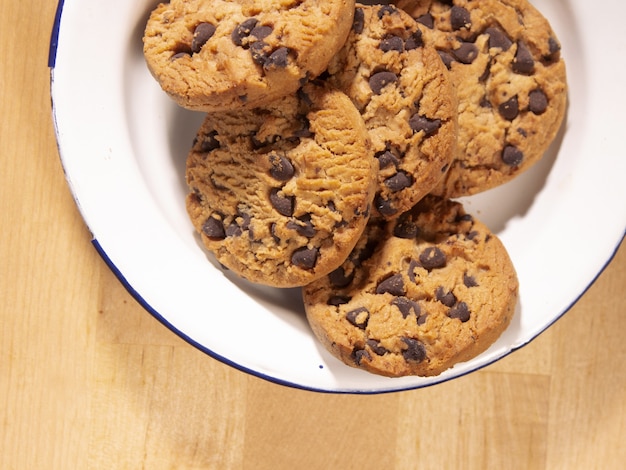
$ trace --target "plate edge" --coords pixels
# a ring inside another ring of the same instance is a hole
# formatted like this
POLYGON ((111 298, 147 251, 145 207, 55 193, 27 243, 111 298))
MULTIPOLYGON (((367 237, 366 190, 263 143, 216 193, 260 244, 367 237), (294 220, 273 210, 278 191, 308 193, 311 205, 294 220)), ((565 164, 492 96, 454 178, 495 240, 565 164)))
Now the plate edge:
MULTIPOLYGON (((405 388, 374 390, 345 389, 345 390, 320 389, 274 378, 239 365, 234 363, 203 346, 199 345, 172 326, 141 297, 123 278, 122 274, 108 257, 98 242, 92 237, 92 243, 105 262, 128 291, 140 304, 144 308, 169 329, 190 344, 221 362, 254 376, 282 385, 294 388, 317 392, 343 394, 376 394, 412 390, 427 387, 456 378, 460 378, 463 374, 444 380, 425 385, 410 386, 405 388)), ((574 306, 596 281, 615 256, 624 239, 624 232, 621 239, 617 241, 613 251, 605 262, 589 281, 583 291, 544 328, 526 341, 518 344, 501 356, 479 368, 484 367, 503 358, 510 353, 523 347, 531 342, 557 321, 574 306)), ((54 82, 54 69, 56 62, 56 57, 61 18, 65 1, 59 0, 58 3, 50 41, 48 64, 51 69, 51 82, 54 82)), ((53 111, 53 117, 56 127, 56 117, 53 111)), ((80 206, 78 199, 74 197, 75 201, 80 206)), ((466 373, 474 372, 479 369, 474 369, 466 373)), ((72 187, 72 194, 76 194, 72 187)))
POLYGON ((52 28, 49 48, 48 61, 48 68, 54 68, 56 61, 56 57, 58 45, 58 40, 60 29, 60 23, 63 10, 64 2, 66 0, 59 0, 57 6, 54 21, 52 28))
POLYGON ((307 391, 331 394, 361 394, 366 393, 373 394, 382 393, 378 391, 365 392, 346 390, 347 391, 326 389, 311 387, 288 381, 267 375, 248 368, 230 360, 222 356, 203 345, 195 341, 185 333, 179 330, 170 323, 137 292, 130 283, 107 254, 105 250, 96 238, 92 238, 91 242, 99 255, 111 271, 130 295, 137 301, 140 306, 170 331, 189 344, 214 359, 222 363, 247 374, 276 384, 307 391))

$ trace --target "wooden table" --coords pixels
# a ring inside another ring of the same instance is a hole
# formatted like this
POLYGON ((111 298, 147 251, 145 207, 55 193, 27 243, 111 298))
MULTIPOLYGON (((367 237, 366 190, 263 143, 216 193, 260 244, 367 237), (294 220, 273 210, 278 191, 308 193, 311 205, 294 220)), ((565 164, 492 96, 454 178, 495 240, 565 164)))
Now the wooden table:
POLYGON ((626 294, 626 243, 594 285, 568 314, 530 345, 495 364, 469 376, 427 389, 374 396, 331 395, 290 389, 246 375, 212 359, 183 342, 157 322, 132 299, 96 253, 64 179, 51 120, 47 52, 56 1, 0 1, 0 50, 3 58, 0 68, 0 205, 0 470, 90 469, 374 469, 459 469, 618 469, 626 459, 626 294))

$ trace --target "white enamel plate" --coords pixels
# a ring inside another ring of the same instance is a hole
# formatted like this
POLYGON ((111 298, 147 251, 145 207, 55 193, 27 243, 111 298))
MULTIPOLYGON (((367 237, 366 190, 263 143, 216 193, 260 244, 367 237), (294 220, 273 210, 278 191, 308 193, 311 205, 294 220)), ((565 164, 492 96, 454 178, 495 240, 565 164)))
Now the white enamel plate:
POLYGON ((624 236, 626 224, 626 152, 623 138, 626 62, 603 52, 626 50, 626 36, 620 33, 626 4, 617 0, 605 0, 602 8, 585 0, 536 0, 532 2, 549 19, 561 42, 568 72, 570 102, 567 117, 556 141, 539 164, 509 184, 465 200, 466 209, 487 224, 504 241, 519 274, 521 300, 510 328, 488 351, 468 362, 460 364, 437 377, 384 378, 346 366, 328 354, 315 340, 306 322, 299 289, 280 290, 252 285, 225 273, 200 244, 185 211, 184 161, 203 115, 181 109, 168 99, 148 72, 142 54, 142 33, 149 13, 156 5, 155 0, 122 1, 66 0, 59 5, 50 51, 51 85, 54 118, 61 158, 70 188, 93 237, 94 246, 138 302, 175 333, 213 357, 242 370, 277 383, 317 391, 352 393, 378 393, 430 386, 474 371, 525 345, 553 323, 576 302, 610 260, 624 236))

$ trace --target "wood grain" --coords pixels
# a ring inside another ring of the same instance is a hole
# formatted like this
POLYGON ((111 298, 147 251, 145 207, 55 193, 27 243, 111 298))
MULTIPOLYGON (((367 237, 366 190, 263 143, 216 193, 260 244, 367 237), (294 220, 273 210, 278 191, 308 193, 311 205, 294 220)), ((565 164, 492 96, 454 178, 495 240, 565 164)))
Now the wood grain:
POLYGON ((622 246, 608 267, 572 310, 531 344, 499 362, 469 376, 426 389, 374 396, 320 394, 282 387, 241 373, 204 355, 169 332, 134 301, 97 255, 67 186, 59 160, 50 115, 48 45, 56 2, 0 0, 2 64, 0 68, 0 220, 0 468, 8 470, 39 469, 370 469, 460 468, 475 469, 620 469, 626 460, 626 338, 625 334, 626 246, 622 246))

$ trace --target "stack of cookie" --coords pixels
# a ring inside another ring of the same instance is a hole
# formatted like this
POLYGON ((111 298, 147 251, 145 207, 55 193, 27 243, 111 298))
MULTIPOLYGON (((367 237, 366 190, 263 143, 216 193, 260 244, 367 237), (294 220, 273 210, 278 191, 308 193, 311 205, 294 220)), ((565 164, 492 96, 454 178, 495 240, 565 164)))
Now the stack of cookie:
POLYGON ((357 4, 349 0, 237 0, 176 0, 156 6, 148 21, 144 38, 144 51, 148 67, 165 92, 183 107, 207 113, 187 158, 188 214, 204 244, 221 264, 249 281, 276 287, 302 287, 306 314, 314 334, 332 354, 351 366, 384 376, 435 375, 486 350, 508 326, 518 300, 518 283, 514 267, 500 239, 452 198, 471 195, 508 182, 538 161, 555 136, 565 112, 565 70, 557 40, 545 18, 525 0, 398 0, 395 5, 357 4))

